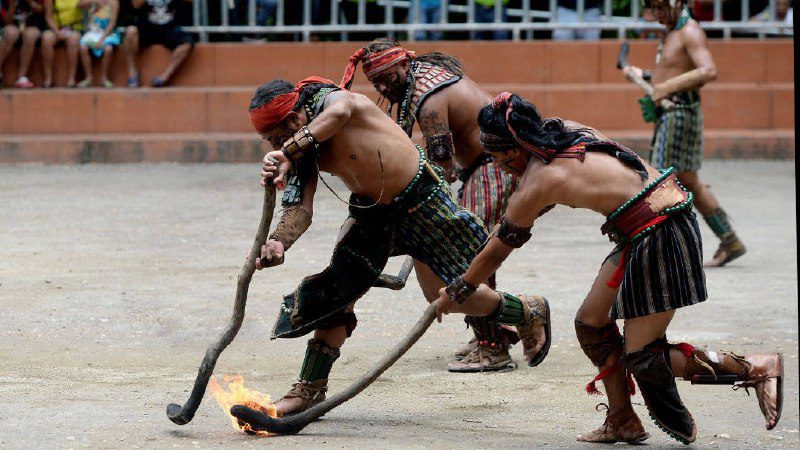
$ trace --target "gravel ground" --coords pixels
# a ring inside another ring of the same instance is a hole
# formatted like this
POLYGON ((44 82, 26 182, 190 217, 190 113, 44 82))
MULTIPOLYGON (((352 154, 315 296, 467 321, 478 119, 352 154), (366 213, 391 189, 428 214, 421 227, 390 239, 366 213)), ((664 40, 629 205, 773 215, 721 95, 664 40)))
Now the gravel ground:
MULTIPOLYGON (((186 447, 240 448, 270 445, 311 448, 507 447, 576 448, 575 435, 601 424, 604 416, 593 409, 604 398, 586 396, 582 387, 595 373, 574 339, 573 317, 611 244, 598 232, 602 219, 595 214, 559 207, 538 222, 532 241, 509 259, 499 274, 500 286, 512 292, 542 293, 550 299, 553 309, 554 342, 548 359, 538 368, 491 374, 448 374, 444 369, 454 348, 469 337, 459 316, 451 316, 441 325, 434 325, 415 348, 366 391, 296 436, 265 439, 236 432, 212 399, 206 398, 193 422, 180 428, 168 421, 163 410, 168 402, 184 403, 206 346, 217 337, 230 315, 237 275, 253 238, 262 203, 255 165, 205 165, 0 166, 0 448, 82 447, 149 448, 186 447)), ((798 327, 796 209, 794 162, 710 162, 701 172, 731 216, 750 253, 729 267, 707 271, 709 301, 677 312, 670 338, 742 353, 784 351, 787 366, 783 418, 774 432, 765 431, 755 397, 723 386, 678 385, 699 426, 698 447, 737 448, 798 447, 798 327)), ((268 341, 281 295, 291 291, 303 276, 324 268, 346 209, 328 191, 319 191, 313 226, 288 254, 286 265, 257 274, 252 285, 248 315, 238 337, 221 358, 216 373, 242 373, 247 386, 280 397, 297 374, 306 339, 268 341)), ((426 305, 413 277, 404 291, 372 290, 357 305, 360 324, 333 370, 331 382, 334 393, 349 384, 385 353, 415 321, 426 305)), ((651 447, 679 447, 647 420, 651 447)), ((712 254, 717 243, 703 223, 706 256, 712 254)), ((644 415, 641 397, 636 395, 634 408, 644 415)), ((395 257, 387 271, 396 271, 402 260, 395 257)), ((521 361, 519 347, 511 351, 521 361)))

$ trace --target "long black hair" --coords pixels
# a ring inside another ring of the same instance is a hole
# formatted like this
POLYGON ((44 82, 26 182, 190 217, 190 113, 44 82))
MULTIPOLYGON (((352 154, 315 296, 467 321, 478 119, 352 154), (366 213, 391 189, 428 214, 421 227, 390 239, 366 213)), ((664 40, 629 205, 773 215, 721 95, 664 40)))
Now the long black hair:
POLYGON ((513 140, 514 137, 509 129, 509 124, 517 137, 537 147, 555 150, 563 150, 580 142, 591 138, 585 134, 591 130, 586 128, 578 129, 568 129, 560 118, 543 119, 534 105, 513 93, 508 100, 493 106, 494 102, 482 108, 478 115, 478 123, 482 132, 513 140), (509 105, 512 109, 507 120, 506 115, 509 105))
MULTIPOLYGON (((248 110, 251 111, 260 107, 270 102, 277 96, 291 92, 295 89, 295 85, 285 80, 277 79, 268 82, 258 87, 251 100, 248 110)), ((306 100, 317 93, 321 89, 325 87, 337 88, 337 86, 332 84, 316 83, 305 85, 299 92, 299 100, 293 107, 293 111, 298 111, 306 100)))

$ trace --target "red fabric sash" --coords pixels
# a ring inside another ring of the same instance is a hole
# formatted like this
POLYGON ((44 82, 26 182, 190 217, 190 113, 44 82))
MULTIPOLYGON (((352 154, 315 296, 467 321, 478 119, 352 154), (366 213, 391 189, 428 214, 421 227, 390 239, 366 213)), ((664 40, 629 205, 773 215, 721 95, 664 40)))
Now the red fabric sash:
POLYGON ((288 93, 278 95, 270 101, 259 107, 254 109, 249 112, 251 122, 255 130, 260 134, 273 129, 279 125, 288 115, 293 109, 299 98, 299 93, 302 88, 309 84, 333 84, 333 81, 319 77, 313 76, 304 79, 297 83, 293 91, 288 93))
POLYGON ((399 46, 396 46, 380 52, 366 54, 366 48, 362 48, 357 51, 349 58, 340 87, 348 90, 352 84, 355 74, 356 66, 362 61, 362 68, 367 78, 371 80, 388 69, 405 60, 412 59, 416 56, 415 52, 406 50, 399 46))
MULTIPOLYGON (((609 281, 607 282, 607 286, 613 289, 619 288, 623 280, 626 269, 627 262, 630 252, 631 246, 629 241, 625 246, 625 247, 621 256, 619 265, 609 281)), ((645 230, 647 228, 658 224, 670 217, 666 215, 662 215, 656 217, 642 225, 631 233, 630 238, 645 230)))

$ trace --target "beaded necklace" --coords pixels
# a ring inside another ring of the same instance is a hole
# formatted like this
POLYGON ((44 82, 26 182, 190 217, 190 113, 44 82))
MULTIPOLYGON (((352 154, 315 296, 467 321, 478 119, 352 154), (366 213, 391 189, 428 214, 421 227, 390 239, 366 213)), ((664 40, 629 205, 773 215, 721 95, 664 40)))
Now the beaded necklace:
MULTIPOLYGON (((401 102, 398 106, 396 122, 410 137, 412 133, 414 118, 410 113, 412 97, 413 97, 414 78, 413 73, 416 68, 416 63, 412 61, 407 72, 406 89, 401 102)), ((387 114, 391 117, 394 104, 390 104, 387 110, 387 114)))

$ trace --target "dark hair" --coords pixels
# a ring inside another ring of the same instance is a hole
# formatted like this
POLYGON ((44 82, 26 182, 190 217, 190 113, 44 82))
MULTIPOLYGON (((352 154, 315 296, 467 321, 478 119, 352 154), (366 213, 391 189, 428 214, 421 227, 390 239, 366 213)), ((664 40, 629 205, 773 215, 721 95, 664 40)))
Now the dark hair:
MULTIPOLYGON (((415 61, 425 62, 442 67, 460 77, 464 74, 464 70, 460 60, 452 56, 439 52, 435 51, 414 57, 415 61)), ((390 38, 379 38, 370 42, 365 48, 367 54, 380 52, 393 47, 400 46, 400 44, 397 40, 390 38)))
MULTIPOLYGON (((251 111, 260 107, 270 102, 277 96, 291 92, 295 89, 295 85, 285 80, 275 79, 259 86, 252 98, 248 110, 251 111)), ((300 90, 298 102, 294 105, 293 110, 297 111, 306 99, 313 95, 323 87, 338 87, 332 84, 313 83, 305 86, 300 90)))
POLYGON ((513 109, 509 115, 508 124, 506 120, 506 112, 509 105, 503 102, 497 110, 490 104, 481 109, 478 116, 478 124, 483 132, 512 139, 514 138, 509 130, 508 125, 512 127, 518 138, 527 142, 537 147, 555 150, 563 150, 586 138, 585 132, 590 131, 586 129, 569 130, 560 118, 549 118, 543 120, 534 105, 513 93, 509 100, 513 109))

